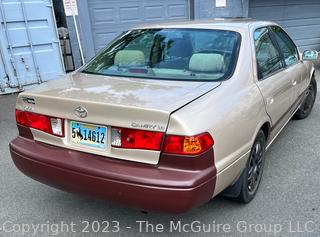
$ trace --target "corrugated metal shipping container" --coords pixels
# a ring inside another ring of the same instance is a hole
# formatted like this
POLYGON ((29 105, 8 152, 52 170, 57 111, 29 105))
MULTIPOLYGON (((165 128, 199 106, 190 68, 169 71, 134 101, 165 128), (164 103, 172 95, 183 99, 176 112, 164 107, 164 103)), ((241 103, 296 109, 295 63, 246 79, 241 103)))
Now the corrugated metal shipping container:
POLYGON ((311 49, 320 50, 320 0, 268 0, 270 1, 262 0, 249 0, 249 16, 256 19, 269 20, 275 21, 284 27, 284 28, 294 40, 300 49, 300 50, 311 49))
POLYGON ((0 66, 0 93, 9 93, 22 90, 26 86, 35 84, 52 79, 64 74, 64 69, 54 16, 53 12, 53 8, 51 0, 0 0, 0 19, 1 23, 0 32, 0 49, 1 53, 0 66))

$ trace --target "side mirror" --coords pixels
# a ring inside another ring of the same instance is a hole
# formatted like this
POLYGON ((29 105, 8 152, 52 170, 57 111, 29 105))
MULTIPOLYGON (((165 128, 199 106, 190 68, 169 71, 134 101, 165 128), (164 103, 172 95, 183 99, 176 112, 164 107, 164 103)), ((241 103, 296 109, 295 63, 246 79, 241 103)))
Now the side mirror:
POLYGON ((319 57, 319 53, 317 51, 313 50, 307 50, 303 52, 302 56, 302 60, 307 61, 315 61, 320 59, 319 57))

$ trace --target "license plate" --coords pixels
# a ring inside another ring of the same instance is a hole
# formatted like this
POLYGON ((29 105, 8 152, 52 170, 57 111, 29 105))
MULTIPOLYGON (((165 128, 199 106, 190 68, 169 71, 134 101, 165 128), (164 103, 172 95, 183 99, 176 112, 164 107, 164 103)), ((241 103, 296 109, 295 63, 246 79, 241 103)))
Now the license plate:
POLYGON ((71 123, 71 142, 75 144, 102 149, 106 149, 106 141, 107 129, 106 127, 89 124, 81 123, 73 121, 71 123))

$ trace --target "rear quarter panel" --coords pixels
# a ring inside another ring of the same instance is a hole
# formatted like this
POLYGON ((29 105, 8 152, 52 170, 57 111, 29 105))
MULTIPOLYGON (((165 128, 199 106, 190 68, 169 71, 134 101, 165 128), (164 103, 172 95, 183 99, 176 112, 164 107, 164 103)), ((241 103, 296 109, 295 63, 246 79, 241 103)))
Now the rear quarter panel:
POLYGON ((222 191, 236 180, 245 166, 249 154, 256 135, 258 131, 265 122, 270 122, 269 118, 266 113, 263 99, 259 90, 254 81, 252 70, 253 66, 252 61, 251 48, 247 34, 242 34, 242 44, 238 60, 238 64, 232 78, 222 83, 219 87, 179 110, 171 115, 168 127, 167 134, 173 134, 194 135, 207 131, 211 134, 215 142, 214 147, 215 163, 218 173, 215 195, 222 191))

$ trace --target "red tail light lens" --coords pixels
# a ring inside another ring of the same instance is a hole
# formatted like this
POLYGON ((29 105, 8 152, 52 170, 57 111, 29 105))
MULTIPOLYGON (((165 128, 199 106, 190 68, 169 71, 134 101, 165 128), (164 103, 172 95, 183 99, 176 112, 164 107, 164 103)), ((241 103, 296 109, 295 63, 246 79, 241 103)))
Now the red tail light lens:
POLYGON ((33 113, 25 111, 17 110, 16 111, 16 119, 17 123, 26 127, 28 127, 36 129, 50 134, 62 137, 64 137, 64 130, 63 123, 64 125, 64 120, 60 118, 49 117, 49 116, 33 113))
POLYGON ((133 149, 159 150, 160 150, 163 137, 163 133, 161 132, 157 132, 141 130, 125 128, 119 128, 113 127, 112 130, 112 146, 115 147, 133 149))
MULTIPOLYGON (((163 138, 164 134, 161 132, 157 132, 141 130, 125 128, 112 127, 111 132, 111 143, 112 147, 135 149, 155 150, 160 151, 163 138)), ((163 148, 163 152, 168 153, 174 154, 189 155, 197 155, 206 151, 214 145, 214 141, 209 133, 204 133, 198 135, 190 136, 166 135, 163 148)))
POLYGON ((214 142, 210 134, 208 133, 204 133, 199 135, 191 136, 166 135, 165 140, 163 150, 166 153, 178 154, 187 155, 197 155, 206 151, 211 148, 214 144, 214 142))

